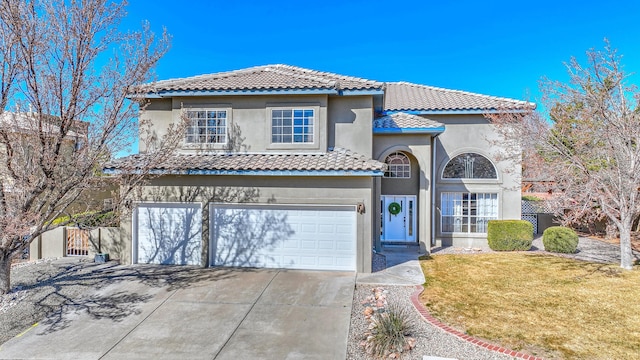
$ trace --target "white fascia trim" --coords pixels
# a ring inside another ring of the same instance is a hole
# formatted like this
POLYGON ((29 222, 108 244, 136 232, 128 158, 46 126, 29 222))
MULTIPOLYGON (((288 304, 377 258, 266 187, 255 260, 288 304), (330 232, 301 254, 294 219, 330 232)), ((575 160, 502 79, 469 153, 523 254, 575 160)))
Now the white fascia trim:
POLYGON ((374 134, 439 134, 445 131, 445 126, 441 127, 429 128, 374 128, 373 131, 374 134))
POLYGON ((383 115, 389 115, 397 113, 405 113, 413 115, 472 115, 470 114, 479 115, 487 114, 512 113, 526 113, 531 110, 518 109, 510 110, 501 110, 493 109, 489 110, 473 109, 471 110, 413 110, 409 111, 399 110, 387 110, 383 111, 383 115))
MULTIPOLYGON (((149 175, 231 175, 254 176, 341 176, 369 176, 380 177, 384 175, 384 172, 380 170, 329 170, 325 171, 317 170, 308 171, 304 170, 277 170, 273 171, 267 170, 218 170, 196 169, 174 170, 165 170, 158 169, 149 171, 149 175)), ((104 174, 110 175, 121 174, 120 170, 112 168, 106 168, 102 170, 104 174)))
POLYGON ((342 90, 338 93, 341 95, 346 96, 369 95, 384 95, 384 90, 342 90))
POLYGON ((277 89, 275 90, 211 90, 189 91, 161 91, 163 92, 145 94, 144 98, 165 98, 185 96, 193 97, 204 96, 239 95, 310 95, 308 94, 316 95, 318 94, 323 95, 327 94, 331 95, 338 94, 338 91, 334 89, 294 89, 290 90, 284 89, 277 89))

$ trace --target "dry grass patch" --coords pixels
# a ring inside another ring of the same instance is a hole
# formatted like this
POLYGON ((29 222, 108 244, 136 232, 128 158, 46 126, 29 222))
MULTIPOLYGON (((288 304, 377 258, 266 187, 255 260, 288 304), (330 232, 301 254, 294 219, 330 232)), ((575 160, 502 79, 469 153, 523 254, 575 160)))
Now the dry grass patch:
POLYGON ((426 278, 425 290, 421 296, 422 301, 437 318, 470 334, 516 350, 549 358, 582 359, 631 359, 640 358, 640 270, 624 271, 616 265, 606 265, 582 262, 559 257, 518 253, 492 253, 477 255, 435 255, 429 260, 422 260, 421 264, 426 278))

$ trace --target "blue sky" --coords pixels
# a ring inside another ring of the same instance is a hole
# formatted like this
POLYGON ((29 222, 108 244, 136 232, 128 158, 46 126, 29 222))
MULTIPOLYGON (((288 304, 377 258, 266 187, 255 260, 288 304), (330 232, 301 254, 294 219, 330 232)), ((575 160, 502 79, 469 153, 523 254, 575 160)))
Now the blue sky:
POLYGON ((156 71, 158 79, 182 77, 238 69, 258 65, 281 63, 383 81, 404 81, 539 102, 539 80, 544 76, 557 80, 567 80, 564 64, 573 56, 583 59, 586 49, 603 47, 605 36, 624 57, 623 62, 628 72, 640 71, 640 1, 519 1, 401 1, 333 1, 206 1, 130 0, 128 16, 122 24, 123 28, 137 29, 142 20, 148 20, 158 34, 164 25, 173 37, 171 50, 161 61, 156 71))

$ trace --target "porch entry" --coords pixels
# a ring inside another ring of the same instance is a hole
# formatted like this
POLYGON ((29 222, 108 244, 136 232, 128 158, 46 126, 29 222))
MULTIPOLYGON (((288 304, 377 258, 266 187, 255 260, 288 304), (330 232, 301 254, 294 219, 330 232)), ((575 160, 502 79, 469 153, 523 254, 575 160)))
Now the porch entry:
POLYGON ((416 196, 412 195, 407 196, 391 195, 381 195, 381 241, 386 242, 416 242, 416 230, 417 207, 416 196))

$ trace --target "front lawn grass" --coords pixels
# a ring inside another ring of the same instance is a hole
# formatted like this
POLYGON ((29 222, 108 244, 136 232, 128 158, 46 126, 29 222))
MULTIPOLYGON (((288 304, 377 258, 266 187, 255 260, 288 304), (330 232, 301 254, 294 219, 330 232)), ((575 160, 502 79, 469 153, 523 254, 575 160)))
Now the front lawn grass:
POLYGON ((436 255, 421 261, 426 280, 425 289, 421 296, 422 303, 440 320, 469 334, 512 349, 547 358, 580 359, 640 359, 640 273, 638 269, 624 271, 619 266, 582 262, 560 257, 519 253, 492 253, 475 255, 436 255))

